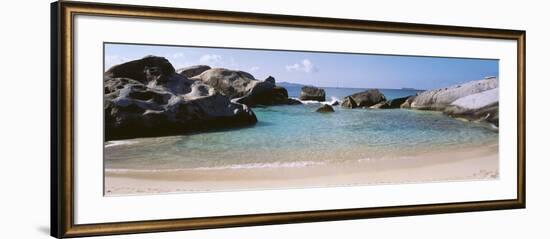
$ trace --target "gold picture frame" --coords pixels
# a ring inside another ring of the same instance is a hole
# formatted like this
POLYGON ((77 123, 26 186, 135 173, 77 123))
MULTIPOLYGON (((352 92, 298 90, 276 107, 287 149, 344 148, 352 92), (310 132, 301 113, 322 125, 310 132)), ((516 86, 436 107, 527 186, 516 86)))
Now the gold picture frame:
POLYGON ((525 186, 525 86, 526 68, 525 61, 526 31, 467 27, 387 22, 266 14, 171 8, 61 1, 51 4, 52 38, 51 81, 52 85, 51 166, 51 235, 55 237, 72 237, 185 230, 309 222, 370 218, 479 211, 490 210, 525 208, 526 191, 525 186), (74 224, 74 160, 73 156, 74 142, 74 84, 73 73, 74 19, 75 15, 85 15, 147 19, 227 23, 238 24, 251 24, 261 26, 277 26, 396 33, 512 40, 517 42, 517 175, 517 195, 516 199, 471 202, 430 204, 367 208, 339 209, 326 210, 209 217, 201 218, 183 218, 159 220, 90 224, 74 224))

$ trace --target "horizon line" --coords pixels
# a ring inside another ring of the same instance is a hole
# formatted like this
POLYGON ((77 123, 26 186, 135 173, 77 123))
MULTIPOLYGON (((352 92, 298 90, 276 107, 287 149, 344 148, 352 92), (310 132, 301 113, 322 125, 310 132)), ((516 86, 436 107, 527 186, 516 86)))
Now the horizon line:
POLYGON ((277 83, 276 81, 276 85, 281 83, 285 83, 298 85, 303 86, 308 86, 320 88, 335 88, 354 89, 375 89, 394 90, 410 90, 425 91, 429 89, 422 89, 407 87, 397 88, 393 88, 373 87, 352 87, 332 86, 319 86, 308 84, 292 83, 294 82, 281 81, 283 82, 277 83))

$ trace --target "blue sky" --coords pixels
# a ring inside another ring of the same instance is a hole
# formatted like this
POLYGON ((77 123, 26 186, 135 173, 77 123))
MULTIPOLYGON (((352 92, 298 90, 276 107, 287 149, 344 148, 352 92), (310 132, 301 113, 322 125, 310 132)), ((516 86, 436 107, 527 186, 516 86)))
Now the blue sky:
POLYGON ((114 44, 106 43, 105 48, 105 70, 117 64, 132 60, 139 59, 147 55, 153 55, 166 57, 172 63, 176 69, 191 65, 204 64, 214 67, 221 67, 246 71, 252 74, 258 79, 264 79, 270 75, 275 78, 277 82, 288 82, 328 87, 333 86, 359 88, 377 88, 398 89, 404 87, 422 89, 433 89, 479 79, 488 76, 498 76, 498 60, 428 57, 333 53, 235 49, 146 45, 114 44))

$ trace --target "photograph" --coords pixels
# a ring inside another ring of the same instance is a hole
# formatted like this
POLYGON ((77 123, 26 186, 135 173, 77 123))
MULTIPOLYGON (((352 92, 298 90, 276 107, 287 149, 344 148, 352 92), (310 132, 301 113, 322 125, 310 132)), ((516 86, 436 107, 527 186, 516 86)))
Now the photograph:
POLYGON ((254 49, 211 46, 186 46, 112 42, 103 42, 103 136, 104 196, 144 195, 174 193, 196 193, 234 191, 366 186, 495 180, 499 180, 499 59, 466 58, 433 56, 372 54, 360 52, 331 52, 278 49, 254 49))

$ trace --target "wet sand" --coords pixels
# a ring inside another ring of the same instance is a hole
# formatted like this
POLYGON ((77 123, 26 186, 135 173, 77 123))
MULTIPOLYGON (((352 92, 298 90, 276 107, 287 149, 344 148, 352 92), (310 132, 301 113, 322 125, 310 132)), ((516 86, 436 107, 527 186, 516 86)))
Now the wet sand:
POLYGON ((472 147, 462 147, 455 150, 439 150, 403 155, 382 159, 348 161, 340 163, 330 163, 319 165, 306 165, 299 167, 244 168, 214 168, 167 170, 150 171, 146 170, 105 170, 105 196, 150 194, 248 190, 279 189, 322 187, 388 184, 419 183, 457 181, 482 180, 493 180, 498 178, 498 142, 472 147))

